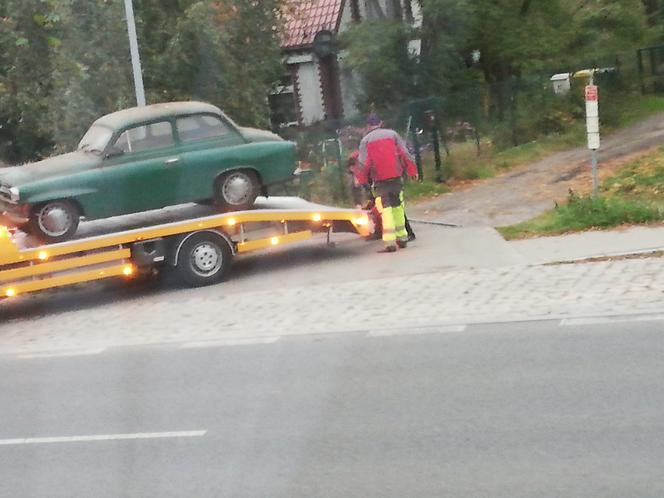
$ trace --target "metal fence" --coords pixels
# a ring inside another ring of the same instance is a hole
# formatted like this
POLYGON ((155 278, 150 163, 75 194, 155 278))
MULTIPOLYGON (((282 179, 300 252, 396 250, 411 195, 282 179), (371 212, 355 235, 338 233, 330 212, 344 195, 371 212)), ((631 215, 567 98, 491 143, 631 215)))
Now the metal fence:
MULTIPOLYGON (((623 97, 638 91, 641 84, 640 62, 644 56, 631 51, 602 59, 587 61, 574 68, 553 68, 549 74, 524 75, 493 84, 476 84, 445 94, 397 102, 392 107, 376 110, 386 123, 407 137, 410 149, 416 155, 425 150, 433 156, 436 167, 426 173, 425 180, 442 181, 447 180, 447 173, 441 165, 450 153, 452 144, 462 142, 474 144, 480 156, 484 144, 489 143, 496 148, 508 148, 532 141, 541 136, 565 132, 584 119, 583 81, 574 82, 570 91, 563 95, 555 95, 550 77, 557 72, 572 72, 587 68, 612 68, 612 71, 601 74, 595 79, 602 91, 602 119, 604 124, 611 125, 618 120, 617 105, 623 97)), ((328 121, 306 129, 293 132, 289 138, 297 140, 300 146, 300 157, 308 172, 300 180, 297 193, 313 200, 351 201, 346 173, 346 158, 360 143, 364 122, 364 115, 341 121, 328 121)), ((661 56, 664 72, 664 45, 654 58, 657 62, 661 56)))
POLYGON ((664 92, 664 45, 645 47, 637 51, 637 60, 641 89, 642 93, 659 93, 664 92))

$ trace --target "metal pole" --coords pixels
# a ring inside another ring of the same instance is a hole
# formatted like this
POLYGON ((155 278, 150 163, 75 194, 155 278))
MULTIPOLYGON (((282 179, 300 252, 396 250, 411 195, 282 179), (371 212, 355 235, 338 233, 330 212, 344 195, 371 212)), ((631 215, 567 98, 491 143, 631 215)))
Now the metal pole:
POLYGON ((129 39, 133 73, 137 104, 139 106, 145 106, 146 104, 140 57, 137 36, 132 0, 125 0, 125 7, 127 22, 129 39))
POLYGON ((412 142, 413 143, 415 160, 417 167, 418 171, 419 181, 423 181, 424 177, 422 159, 420 149, 420 143, 418 137, 417 130, 413 129, 411 132, 412 142))
POLYGON ((641 91, 642 95, 646 95, 646 89, 644 77, 643 51, 643 49, 637 49, 637 59, 639 75, 639 78, 641 86, 641 91))
POLYGON ((598 153, 596 149, 592 149, 591 152, 592 177, 593 187, 593 197, 598 197, 598 153))
POLYGON ((445 181, 442 169, 442 161, 440 151, 439 136, 439 132, 437 122, 437 118, 434 118, 433 126, 431 132, 431 136, 433 145, 435 166, 436 176, 436 182, 441 183, 445 181))
POLYGON ((343 203, 346 199, 346 185, 345 183, 346 177, 344 165, 342 163, 343 160, 342 155, 343 154, 341 141, 337 136, 336 142, 337 160, 339 177, 341 192, 341 200, 343 203))

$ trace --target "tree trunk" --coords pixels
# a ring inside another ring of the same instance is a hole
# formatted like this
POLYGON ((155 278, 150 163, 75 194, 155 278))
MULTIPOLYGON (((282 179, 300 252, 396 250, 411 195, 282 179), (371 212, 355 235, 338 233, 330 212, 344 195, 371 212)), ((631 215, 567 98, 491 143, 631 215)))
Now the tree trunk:
POLYGON ((358 0, 350 0, 351 17, 353 21, 353 22, 357 23, 361 22, 361 16, 359 2, 358 0))
POLYGON ((642 0, 645 10, 648 25, 651 27, 656 25, 660 14, 659 9, 660 11, 659 4, 659 0, 642 0))
MULTIPOLYGON (((380 4, 378 0, 368 0, 367 3, 367 7, 369 7, 370 6, 374 13, 377 18, 383 19, 386 17, 380 4)), ((371 17, 368 14, 367 17, 371 17)))
POLYGON ((403 11, 401 3, 401 0, 391 0, 391 11, 389 16, 390 18, 402 21, 403 19, 403 11))
POLYGON ((532 0, 523 0, 522 3, 520 10, 520 15, 523 16, 527 15, 532 2, 532 0))
POLYGON ((405 0, 404 3, 404 12, 405 18, 408 23, 412 25, 414 22, 414 17, 412 7, 412 0, 405 0))

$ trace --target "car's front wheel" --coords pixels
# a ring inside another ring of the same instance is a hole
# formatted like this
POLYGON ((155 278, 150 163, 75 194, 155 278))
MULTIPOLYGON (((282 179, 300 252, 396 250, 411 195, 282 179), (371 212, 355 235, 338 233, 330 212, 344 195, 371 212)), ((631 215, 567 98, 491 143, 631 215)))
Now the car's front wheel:
POLYGON ((260 184, 256 174, 249 170, 235 170, 230 172, 225 173, 218 178, 215 185, 215 204, 224 211, 239 211, 249 209, 254 203, 260 190, 260 184))
POLYGON ((71 238, 77 230, 80 219, 80 213, 78 207, 70 201, 62 200, 47 202, 36 206, 32 209, 27 229, 34 235, 45 242, 52 243, 56 243, 65 241, 71 238))

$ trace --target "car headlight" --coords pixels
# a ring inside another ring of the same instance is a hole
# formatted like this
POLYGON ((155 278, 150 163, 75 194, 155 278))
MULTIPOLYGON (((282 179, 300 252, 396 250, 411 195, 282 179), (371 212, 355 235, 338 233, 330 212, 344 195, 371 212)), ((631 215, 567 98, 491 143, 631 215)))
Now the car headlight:
POLYGON ((13 202, 18 202, 20 198, 20 192, 19 188, 15 187, 11 187, 9 190, 10 194, 10 197, 13 202))

